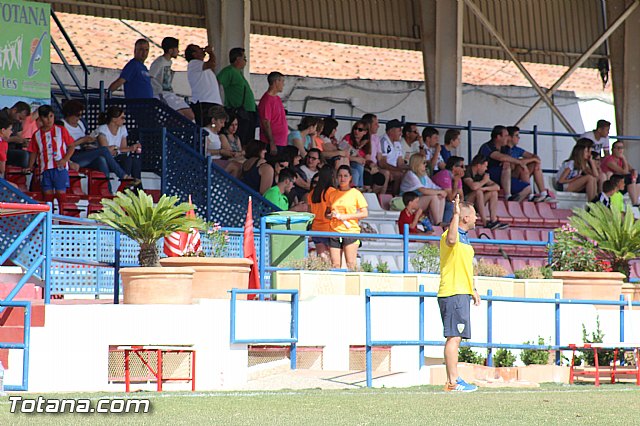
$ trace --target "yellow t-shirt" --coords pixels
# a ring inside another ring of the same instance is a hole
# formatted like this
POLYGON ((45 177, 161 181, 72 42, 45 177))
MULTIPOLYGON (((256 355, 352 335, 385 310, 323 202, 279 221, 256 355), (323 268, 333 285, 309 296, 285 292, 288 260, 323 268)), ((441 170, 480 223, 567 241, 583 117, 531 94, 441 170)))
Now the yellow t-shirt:
MULTIPOLYGON (((350 190, 346 191, 336 190, 331 193, 330 200, 331 210, 344 214, 356 214, 358 209, 368 208, 368 205, 364 197, 360 191, 352 187, 350 190)), ((342 221, 335 218, 331 220, 331 227, 334 232, 349 233, 360 233, 360 228, 357 220, 347 220, 351 228, 347 228, 342 221)))
POLYGON ((447 245, 446 239, 448 234, 448 230, 442 234, 440 242, 440 263, 441 267, 440 276, 440 284, 437 297, 445 297, 462 294, 473 294, 473 266, 474 250, 471 245, 460 241, 460 231, 458 234, 458 238, 455 244, 452 246, 447 245))

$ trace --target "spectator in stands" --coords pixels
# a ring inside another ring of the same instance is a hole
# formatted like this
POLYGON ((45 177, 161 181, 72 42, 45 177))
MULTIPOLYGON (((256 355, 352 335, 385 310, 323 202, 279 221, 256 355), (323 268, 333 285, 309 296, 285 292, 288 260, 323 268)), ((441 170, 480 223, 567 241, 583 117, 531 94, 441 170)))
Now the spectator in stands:
POLYGON ((244 152, 242 141, 237 134, 238 125, 238 121, 237 117, 230 115, 225 125, 219 135, 221 141, 221 145, 225 150, 228 145, 228 158, 230 162, 225 170, 233 176, 239 178, 241 174, 242 163, 245 161, 244 152))
MULTIPOLYGON (((333 232, 331 225, 331 194, 335 191, 334 184, 334 174, 333 169, 329 166, 323 166, 313 179, 317 181, 308 195, 307 202, 309 208, 309 212, 314 214, 315 216, 311 226, 311 231, 322 232, 333 232)), ((327 257, 329 253, 329 237, 318 237, 314 236, 311 238, 315 245, 317 256, 327 257)))
POLYGON ((483 144, 480 148, 478 152, 487 158, 489 163, 488 173, 493 181, 499 184, 504 192, 506 198, 510 201, 517 201, 526 200, 531 192, 529 183, 512 176, 512 165, 518 165, 523 168, 527 168, 524 160, 513 158, 512 156, 502 153, 502 149, 506 146, 508 138, 508 132, 506 126, 496 125, 491 132, 491 140, 483 144))
POLYGON ((365 170, 363 182, 365 187, 371 187, 373 191, 378 194, 383 194, 387 192, 387 188, 391 177, 389 170, 379 167, 378 157, 381 152, 381 140, 377 133, 379 129, 379 122, 377 116, 368 112, 362 116, 361 121, 366 124, 368 129, 370 142, 370 152, 365 165, 365 170), (381 173, 385 180, 382 182, 378 174, 381 173))
POLYGON ((516 125, 507 127, 508 136, 507 143, 502 149, 502 153, 509 155, 513 158, 521 160, 525 166, 518 164, 511 164, 512 170, 512 175, 524 182, 529 182, 532 175, 539 192, 530 196, 530 200, 536 202, 555 202, 553 194, 548 191, 544 183, 544 178, 541 166, 541 161, 540 157, 518 146, 520 139, 520 129, 516 125))
POLYGON ((633 169, 627 160, 624 154, 624 141, 616 141, 612 147, 612 154, 608 155, 601 161, 600 165, 601 171, 605 173, 609 176, 613 174, 623 175, 625 180, 626 190, 629 194, 633 206, 637 206, 639 202, 638 198, 640 195, 640 186, 638 183, 638 175, 637 171, 633 169))
POLYGON ((215 104, 222 105, 219 86, 214 70, 216 65, 216 58, 211 45, 204 48, 194 44, 189 44, 185 50, 185 58, 188 62, 187 71, 187 78, 191 88, 192 93, 190 106, 194 114, 196 124, 203 127, 208 124, 205 120, 206 112, 215 104), (204 60, 208 54, 208 60, 204 60))
POLYGON ((610 179, 615 188, 614 193, 610 197, 610 206, 612 209, 616 209, 621 212, 625 211, 625 208, 623 196, 623 191, 625 187, 625 182, 624 176, 617 174, 613 174, 610 179))
POLYGON ((142 164, 140 153, 142 148, 140 143, 136 143, 129 145, 127 141, 128 132, 124 125, 125 121, 125 114, 123 109, 118 106, 113 105, 108 108, 105 113, 101 113, 98 121, 100 125, 95 131, 99 145, 108 148, 111 153, 127 175, 132 177, 140 181, 142 164))
POLYGON ((12 124, 10 120, 7 116, 0 115, 0 178, 5 178, 7 157, 8 145, 8 140, 11 135, 12 129, 12 124))
MULTIPOLYGON (((426 155, 426 159, 428 162, 428 171, 431 176, 437 171, 445 168, 446 164, 441 154, 442 147, 439 143, 439 132, 436 128, 428 126, 423 129, 422 136, 424 143, 425 149, 423 153, 426 155)), ((459 144, 459 138, 457 143, 459 144)))
POLYGON ((297 129, 289 133, 288 138, 288 145, 297 147, 299 152, 302 157, 306 156, 307 150, 315 147, 313 139, 316 133, 316 127, 319 121, 318 117, 304 116, 297 127, 297 129))
POLYGON ((597 196, 599 171, 591 155, 591 150, 588 145, 577 143, 574 147, 568 160, 564 161, 558 171, 556 183, 556 189, 560 191, 577 192, 586 192, 588 201, 597 196))
POLYGON ((273 184, 274 180, 274 169, 271 165, 267 163, 265 158, 267 147, 264 142, 257 140, 252 140, 246 145, 245 150, 246 160, 242 166, 241 180, 252 189, 263 195, 273 184))
POLYGON ((437 225, 442 225, 445 205, 446 192, 432 181, 426 174, 426 162, 424 154, 417 153, 413 155, 410 159, 409 165, 410 169, 403 178, 400 190, 403 194, 406 192, 415 192, 419 197, 419 207, 424 212, 430 211, 431 222, 437 225))
POLYGON ((590 140, 594 143, 592 151, 597 153, 602 156, 602 155, 607 156, 610 154, 610 148, 609 133, 611 124, 609 121, 601 119, 597 121, 596 129, 592 131, 587 132, 581 135, 580 138, 585 138, 590 140))
POLYGON ((592 140, 585 138, 581 138, 575 143, 578 145, 586 146, 591 153, 591 159, 593 160, 594 168, 598 175, 597 181, 598 191, 601 191, 603 183, 608 179, 608 174, 602 171, 600 166, 602 158, 601 159, 600 153, 593 150, 594 146, 594 142, 592 140))
MULTIPOLYGON (((102 172, 108 179, 112 171, 121 180, 130 180, 133 186, 139 185, 140 181, 133 178, 125 172, 115 159, 108 147, 104 146, 99 146, 95 135, 87 135, 84 124, 81 120, 85 108, 83 103, 77 100, 69 100, 63 104, 63 114, 64 118, 62 122, 65 128, 73 139, 75 148, 71 161, 79 167, 92 169, 102 172)), ((110 192, 113 192, 110 180, 106 182, 110 192)))
POLYGON ((447 160, 445 169, 438 172, 432 177, 432 182, 444 190, 446 194, 445 205, 443 219, 443 224, 448 224, 451 220, 453 213, 453 202, 457 194, 462 198, 464 198, 462 179, 465 173, 464 158, 456 156, 452 156, 447 160))
POLYGON ((8 138, 7 165, 23 168, 28 167, 29 159, 29 153, 24 149, 30 141, 22 133, 23 123, 31 112, 30 106, 25 102, 19 101, 9 108, 6 107, 0 110, 0 115, 5 117, 12 123, 12 135, 8 138))
POLYGON ((402 130, 402 124, 399 120, 393 119, 386 123, 386 132, 381 139, 381 151, 378 155, 378 164, 380 168, 389 171, 392 181, 394 185, 392 190, 394 195, 399 194, 400 186, 403 177, 408 167, 403 155, 402 145, 400 141, 402 130))
POLYGON ((30 140, 31 136, 41 127, 41 122, 39 119, 37 108, 38 106, 32 103, 31 108, 31 114, 26 116, 22 123, 22 131, 20 136, 25 139, 30 140))
POLYGON ((194 121, 194 114, 192 110, 182 97, 175 94, 172 85, 174 75, 174 71, 171 69, 172 65, 172 59, 177 58, 179 51, 179 40, 173 37, 165 37, 162 41, 161 45, 163 50, 163 54, 154 60, 150 66, 151 85, 154 97, 159 99, 191 121, 194 121))
MULTIPOLYGON (((445 165, 450 156, 453 155, 453 151, 457 151, 457 149, 461 142, 460 139, 460 131, 455 129, 450 129, 445 132, 444 142, 444 146, 441 147, 440 154, 445 165)), ((441 163, 438 168, 440 169, 444 168, 441 163)))
MULTIPOLYGON (((330 199, 331 211, 331 227, 333 232, 356 234, 360 233, 359 220, 368 217, 368 206, 364 197, 360 191, 351 187, 352 179, 350 167, 347 165, 343 165, 338 168, 337 179, 337 190, 331 193, 330 199)), ((354 238, 340 237, 331 237, 329 243, 331 261, 333 268, 341 268, 342 252, 344 254, 348 270, 355 270, 357 259, 357 250, 360 244, 359 240, 354 238)))
POLYGON ((619 193, 617 186, 617 183, 611 180, 606 180, 603 185, 603 190, 600 195, 591 201, 595 203, 602 203, 606 207, 611 207, 611 198, 615 193, 619 193))
POLYGON ((319 171, 321 163, 320 154, 320 150, 316 148, 312 148, 307 153, 304 164, 296 166, 296 171, 298 176, 295 181, 296 188, 298 189, 299 198, 302 199, 310 189, 312 179, 319 171))
POLYGON ((401 212, 397 221, 400 234, 404 235, 404 224, 409 224, 409 234, 433 234, 433 228, 427 218, 423 216, 423 212, 419 205, 419 196, 413 192, 406 192, 401 196, 405 207, 401 212), (425 231, 420 230, 417 225, 422 223, 425 228, 425 231))
POLYGON ((149 99, 154 97, 149 70, 144 64, 149 54, 149 44, 148 40, 142 38, 135 41, 134 53, 134 57, 126 64, 118 78, 112 82, 108 88, 111 94, 124 85, 124 90, 125 98, 130 99, 149 99))
POLYGON ((362 121, 356 121, 353 125, 350 133, 344 136, 340 145, 340 148, 348 153, 353 179, 354 186, 358 188, 365 188, 364 177, 365 165, 367 162, 367 157, 370 157, 370 152, 371 148, 367 124, 362 121))
POLYGON ((247 64, 247 60, 245 49, 237 46, 229 51, 229 65, 221 70, 218 74, 217 78, 224 90, 224 106, 238 118, 238 132, 240 140, 247 141, 255 139, 255 132, 258 121, 255 98, 254 94, 249 83, 245 77, 243 71, 247 64))
POLYGON ((48 105, 42 105, 38 110, 39 116, 42 122, 42 126, 38 132, 34 133, 27 149, 30 154, 29 159, 28 170, 32 170, 37 158, 41 176, 41 186, 46 202, 54 201, 54 191, 57 197, 63 197, 69 185, 68 163, 74 151, 74 141, 65 128, 54 123, 55 119, 53 109, 48 105))
POLYGON ((492 181, 487 171, 488 167, 488 159, 479 153, 473 159, 463 178, 463 186, 465 197, 465 201, 474 205, 479 214, 484 227, 491 229, 505 229, 509 225, 498 221, 497 216, 498 194, 500 189, 499 185, 492 181), (487 216, 487 206, 489 211, 487 216))
POLYGON ((415 153, 424 152, 424 146, 419 132, 415 123, 405 123, 402 129, 402 135, 401 142, 403 153, 403 157, 406 163, 408 163, 411 156, 415 153))
POLYGON ((293 189, 295 177, 294 173, 290 169, 286 168, 279 172, 278 179, 278 183, 266 191, 264 195, 264 198, 271 202, 282 210, 306 211, 309 209, 305 201, 299 202, 294 205, 290 204, 287 194, 293 189))
MULTIPOLYGON (((205 121, 208 124, 202 128, 206 131, 206 152, 215 160, 219 160, 225 157, 229 157, 232 155, 230 146, 222 146, 222 141, 220 137, 220 133, 224 127, 228 118, 225 109, 220 105, 213 105, 205 114, 205 121)), ((225 167, 226 167, 226 163, 222 163, 225 167)))
POLYGON ((271 72, 267 78, 269 86, 267 91, 263 95, 259 102, 258 109, 260 120, 260 140, 268 144, 270 155, 275 155, 287 145, 288 131, 288 126, 286 118, 286 113, 282 101, 278 95, 283 91, 285 82, 284 75, 279 72, 271 72))
POLYGON ((320 133, 320 137, 323 142, 322 148, 318 147, 322 152, 329 150, 337 150, 338 143, 339 143, 336 137, 337 129, 339 124, 338 121, 330 117, 325 117, 323 121, 324 121, 323 129, 320 133))

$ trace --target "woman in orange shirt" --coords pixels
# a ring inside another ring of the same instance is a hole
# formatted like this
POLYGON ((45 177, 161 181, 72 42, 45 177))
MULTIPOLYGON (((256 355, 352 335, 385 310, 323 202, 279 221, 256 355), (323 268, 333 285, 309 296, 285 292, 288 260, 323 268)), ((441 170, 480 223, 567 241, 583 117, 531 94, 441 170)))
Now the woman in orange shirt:
MULTIPOLYGON (((312 181, 317 177, 317 182, 308 195, 308 200, 309 212, 314 214, 315 216, 311 226, 311 231, 326 232, 332 232, 330 215, 331 211, 330 196, 336 190, 333 186, 333 172, 332 168, 328 166, 324 166, 318 172, 312 181)), ((316 250, 317 255, 327 258, 329 253, 329 237, 312 237, 316 250)))
MULTIPOLYGON (((362 193, 357 189, 352 187, 352 180, 351 169, 349 165, 343 165, 338 168, 337 177, 337 189, 329 196, 331 207, 331 227, 334 232, 353 234, 360 234, 359 220, 368 217, 368 205, 362 193)), ((348 269, 355 270, 357 259, 357 251, 360 244, 359 239, 350 237, 339 237, 335 238, 330 238, 329 243, 331 260, 333 268, 340 268, 343 251, 348 269)))

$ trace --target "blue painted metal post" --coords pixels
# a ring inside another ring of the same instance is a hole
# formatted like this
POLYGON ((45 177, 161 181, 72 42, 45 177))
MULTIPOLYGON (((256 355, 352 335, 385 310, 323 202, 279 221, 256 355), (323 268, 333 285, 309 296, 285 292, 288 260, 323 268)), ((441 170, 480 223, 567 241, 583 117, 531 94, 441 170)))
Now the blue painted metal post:
MULTIPOLYGON (((560 293, 555 293, 555 345, 558 346, 560 345, 560 302, 559 304, 560 297, 560 293)), ((560 365, 561 358, 559 350, 556 350, 556 365, 560 365)))
POLYGON ((624 342, 625 334, 624 325, 625 327, 625 304, 624 306, 625 298, 621 293, 620 298, 620 302, 624 302, 620 304, 620 335, 619 333, 620 342, 624 342))
POLYGON ((23 361, 23 371, 22 386, 24 391, 28 391, 29 364, 30 333, 31 325, 31 304, 29 301, 25 308, 24 338, 23 361))
MULTIPOLYGON (((266 226, 266 217, 260 217, 260 227, 259 260, 260 288, 265 290, 265 285, 264 278, 265 280, 266 258, 266 232, 265 234, 266 226)), ((264 300, 264 295, 260 293, 260 300, 264 300)))
POLYGON ((44 237, 45 243, 43 248, 45 253, 44 269, 43 273, 45 282, 45 288, 44 303, 49 305, 51 297, 51 276, 52 250, 53 241, 52 240, 52 213, 53 207, 52 203, 49 203, 49 209, 46 213, 46 219, 44 225, 44 237))
POLYGON ((105 111, 105 84, 103 80, 100 80, 99 85, 99 112, 101 113, 105 111))
POLYGON ((409 226, 408 224, 404 224, 403 235, 403 273, 408 273, 409 271, 409 226))
POLYGON ((120 268, 121 244, 121 237, 120 232, 116 230, 114 237, 114 285, 113 289, 114 299, 114 304, 119 304, 119 286, 120 280, 119 276, 120 268))
POLYGON ((370 289, 365 289, 365 314, 366 336, 366 384, 368 388, 372 387, 372 359, 371 336, 371 313, 370 300, 371 298, 370 293, 370 289))
POLYGON ((535 125, 533 127, 533 153, 537 155, 538 151, 538 127, 539 126, 535 125))
POLYGON ((207 156, 207 179, 206 202, 206 210, 205 208, 207 220, 215 220, 211 217, 212 201, 212 166, 213 160, 211 156, 207 156))
POLYGON ((492 350, 491 346, 492 342, 492 301, 491 299, 492 295, 492 291, 490 288, 487 293, 488 298, 487 303, 487 342, 488 346, 487 351, 487 366, 493 366, 492 354, 492 350))
POLYGON ((330 117, 335 119, 336 115, 336 112, 335 108, 332 108, 330 111, 330 117))
POLYGON ((237 293, 236 295, 237 289, 232 287, 231 291, 230 306, 230 341, 233 342, 236 340, 235 334, 236 310, 236 303, 237 293))
POLYGON ((297 367, 297 351, 298 329, 298 294, 297 292, 291 295, 291 337, 296 340, 291 343, 290 350, 290 368, 295 371, 297 367))
POLYGON ((167 191, 167 151, 167 147, 166 128, 163 127, 161 131, 162 151, 162 159, 161 182, 161 193, 166 195, 167 191))
POLYGON ((554 242, 554 232, 549 230, 548 235, 548 264, 552 263, 553 248, 554 242))
POLYGON ((470 163, 473 157, 472 148, 472 122, 473 121, 469 120, 467 125, 467 129, 468 149, 468 157, 467 162, 470 163))
MULTIPOLYGON (((424 341, 424 296, 421 295, 419 298, 419 335, 418 337, 419 341, 424 341)), ((419 345, 419 367, 424 367, 424 345, 419 345)), ((419 292, 422 293, 424 292, 424 285, 419 285, 419 292)))

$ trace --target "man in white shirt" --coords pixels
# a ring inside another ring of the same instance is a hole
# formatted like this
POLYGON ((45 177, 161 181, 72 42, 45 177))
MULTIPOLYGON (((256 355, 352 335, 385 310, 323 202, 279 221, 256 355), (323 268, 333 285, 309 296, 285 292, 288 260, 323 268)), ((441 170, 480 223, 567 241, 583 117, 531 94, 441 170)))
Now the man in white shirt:
POLYGON ((152 63, 150 67, 151 84, 154 97, 161 100, 173 109, 177 111, 188 119, 194 121, 194 115, 192 110, 182 97, 175 94, 173 90, 172 83, 175 72, 171 69, 172 63, 172 59, 177 58, 179 50, 179 40, 173 37, 165 37, 161 44, 164 54, 155 59, 152 63))
POLYGON ((386 133, 381 139, 381 151, 377 156, 379 167, 389 171, 393 185, 393 194, 399 194, 400 185, 405 172, 408 168, 406 161, 404 159, 401 141, 402 129, 402 123, 396 119, 392 119, 386 123, 386 133))
POLYGON ((609 132, 611 123, 606 120, 601 119, 597 121, 596 129, 592 131, 587 132, 581 135, 580 138, 586 138, 591 140, 595 143, 592 149, 592 152, 596 152, 603 157, 609 155, 610 151, 609 132))
POLYGON ((223 104, 217 79, 214 70, 216 63, 216 59, 211 46, 207 46, 204 48, 194 44, 189 44, 185 50, 185 57, 188 62, 187 73, 187 77, 192 90, 191 103, 191 108, 194 113, 196 123, 202 127, 210 124, 203 122, 208 110, 215 104, 219 105, 223 104), (209 55, 208 61, 204 61, 206 55, 209 55))
POLYGON ((416 153, 423 152, 424 146, 419 132, 415 123, 405 123, 402 129, 402 136, 401 143, 403 151, 403 156, 406 162, 408 163, 411 156, 416 153))

